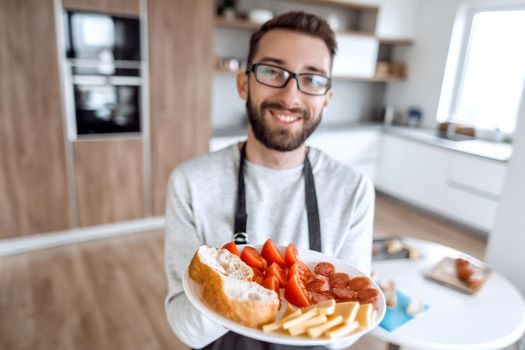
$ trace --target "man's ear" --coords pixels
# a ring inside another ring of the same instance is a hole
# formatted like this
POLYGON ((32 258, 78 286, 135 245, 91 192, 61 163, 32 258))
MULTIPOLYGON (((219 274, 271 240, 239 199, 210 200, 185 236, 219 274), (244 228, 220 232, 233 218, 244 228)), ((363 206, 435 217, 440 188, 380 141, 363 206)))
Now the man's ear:
POLYGON ((326 96, 325 101, 323 105, 323 108, 326 108, 328 105, 330 101, 333 96, 333 90, 331 89, 327 92, 326 96))
POLYGON ((238 93, 241 99, 246 101, 248 97, 248 74, 247 74, 243 71, 237 73, 237 77, 236 81, 237 85, 238 93))

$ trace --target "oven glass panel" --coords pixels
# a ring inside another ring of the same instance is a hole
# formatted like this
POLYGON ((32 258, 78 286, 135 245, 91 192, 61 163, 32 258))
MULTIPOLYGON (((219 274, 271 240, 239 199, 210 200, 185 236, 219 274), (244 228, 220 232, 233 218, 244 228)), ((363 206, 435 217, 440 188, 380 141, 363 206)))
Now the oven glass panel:
POLYGON ((74 91, 77 131, 78 135, 109 133, 125 133, 140 132, 140 105, 139 101, 140 93, 140 86, 118 85, 74 84, 74 91))

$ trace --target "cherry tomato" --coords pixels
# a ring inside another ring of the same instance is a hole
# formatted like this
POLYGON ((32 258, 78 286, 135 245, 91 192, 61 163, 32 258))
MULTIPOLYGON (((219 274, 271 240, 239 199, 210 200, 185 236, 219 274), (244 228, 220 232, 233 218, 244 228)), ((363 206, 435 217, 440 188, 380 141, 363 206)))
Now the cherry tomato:
POLYGON ((276 263, 282 268, 286 268, 286 263, 278 249, 274 243, 271 239, 268 239, 264 244, 261 251, 261 255, 267 260, 269 264, 276 263))
POLYGON ((298 251, 296 247, 293 243, 290 243, 286 249, 284 258, 286 265, 290 268, 295 262, 300 261, 301 261, 298 251))
POLYGON ((306 307, 310 305, 309 299, 308 298, 308 294, 302 282, 297 274, 292 274, 288 281, 285 291, 284 295, 288 302, 298 307, 306 307))
POLYGON ((240 255, 237 247, 234 241, 231 241, 223 246, 223 248, 228 250, 229 251, 233 254, 239 257, 240 257, 240 255))
POLYGON ((290 268, 288 272, 288 279, 290 279, 293 275, 297 275, 303 283, 305 283, 309 280, 312 273, 306 264, 305 264, 301 261, 297 261, 297 262, 293 264, 290 268))
POLYGON ((275 276, 278 280, 280 287, 283 288, 286 286, 287 282, 286 276, 285 272, 281 269, 281 267, 274 262, 275 263, 271 263, 271 264, 266 271, 266 276, 275 276))
POLYGON ((265 271, 267 267, 267 263, 265 259, 258 253, 256 249, 250 246, 245 246, 241 255, 241 260, 251 267, 256 268, 262 271, 265 271))

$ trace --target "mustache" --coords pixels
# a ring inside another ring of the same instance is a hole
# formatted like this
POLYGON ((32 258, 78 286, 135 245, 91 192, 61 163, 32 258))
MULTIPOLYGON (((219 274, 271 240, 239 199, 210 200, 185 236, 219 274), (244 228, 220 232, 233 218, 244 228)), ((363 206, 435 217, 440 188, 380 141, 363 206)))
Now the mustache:
POLYGON ((265 101, 261 103, 261 112, 264 112, 269 109, 274 109, 283 111, 287 111, 296 114, 301 114, 304 119, 308 119, 309 118, 309 114, 306 110, 299 108, 286 108, 286 106, 281 103, 277 102, 265 101))

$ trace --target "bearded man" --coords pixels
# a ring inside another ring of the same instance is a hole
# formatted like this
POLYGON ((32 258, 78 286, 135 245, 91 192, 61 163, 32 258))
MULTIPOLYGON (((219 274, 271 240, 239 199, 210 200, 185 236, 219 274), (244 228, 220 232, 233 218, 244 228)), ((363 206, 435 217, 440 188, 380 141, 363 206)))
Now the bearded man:
POLYGON ((240 97, 245 100, 249 123, 246 141, 188 161, 177 167, 170 177, 167 194, 165 252, 169 291, 165 303, 167 317, 172 328, 182 342, 193 348, 220 349, 287 349, 292 347, 265 343, 230 332, 221 325, 210 320, 191 305, 183 290, 182 279, 191 257, 198 247, 205 244, 220 247, 234 239, 237 243, 262 244, 270 237, 277 245, 286 245, 292 241, 299 248, 316 250, 336 257, 366 273, 370 273, 374 206, 374 191, 372 183, 367 177, 336 161, 319 150, 306 146, 305 142, 318 126, 333 94, 331 70, 337 46, 334 34, 324 19, 302 12, 289 12, 266 22, 251 38, 247 70, 237 75, 237 87, 240 97))

